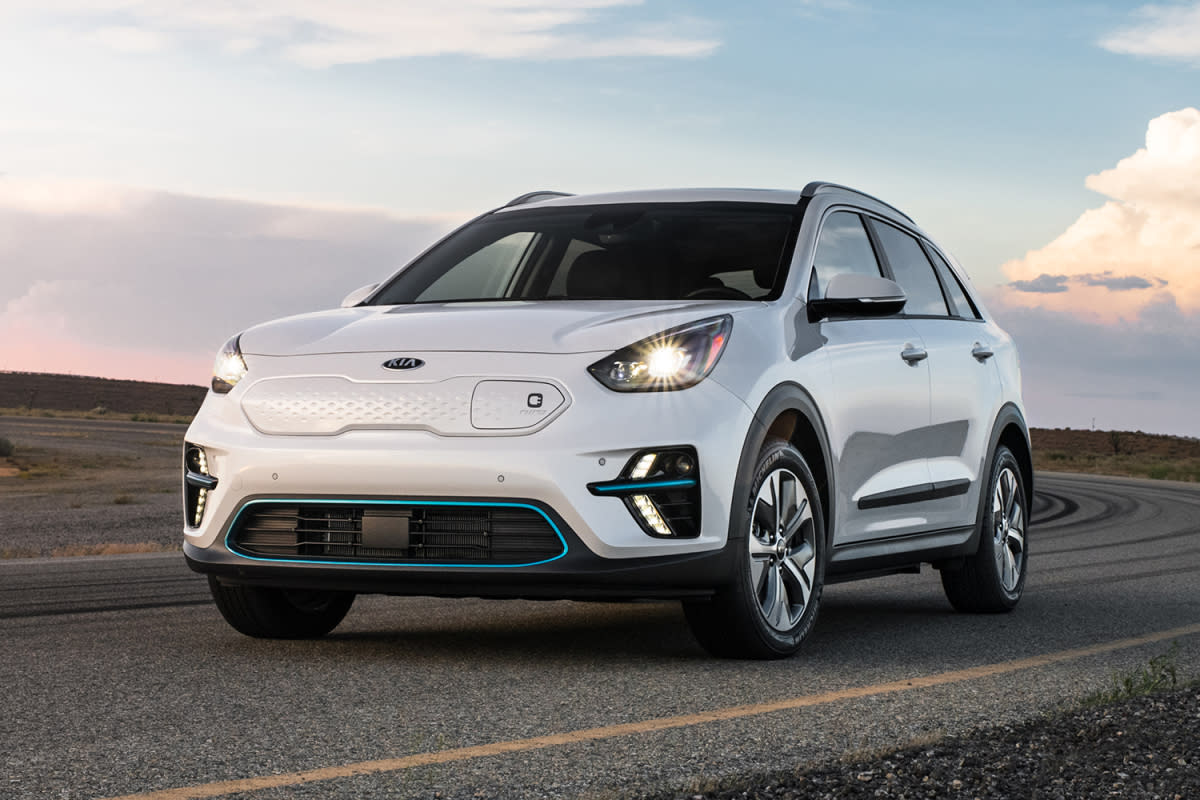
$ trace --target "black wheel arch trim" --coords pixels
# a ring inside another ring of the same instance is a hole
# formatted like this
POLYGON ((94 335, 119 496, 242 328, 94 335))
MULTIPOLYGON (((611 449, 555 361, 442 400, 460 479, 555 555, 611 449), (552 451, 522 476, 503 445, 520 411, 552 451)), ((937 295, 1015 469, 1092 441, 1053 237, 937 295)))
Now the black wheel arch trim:
POLYGON ((766 442, 771 424, 785 412, 794 412, 804 417, 815 432, 823 463, 821 474, 817 474, 816 465, 808 464, 817 480, 824 480, 829 502, 823 503, 826 543, 828 547, 836 513, 831 501, 836 495, 831 452, 822 414, 812 396, 800 385, 788 382, 775 386, 758 405, 751 428, 747 433, 740 456, 730 507, 728 541, 743 540, 749 531, 741 518, 742 504, 736 499, 746 497, 750 489, 758 456, 766 442))
POLYGON ((993 423, 984 462, 980 465, 979 480, 981 488, 975 528, 975 542, 972 542, 972 552, 974 551, 990 499, 991 470, 998 448, 1002 443, 1005 431, 1014 426, 1020 431, 1025 452, 1019 452, 1009 447, 1018 463, 1023 478, 1026 503, 1032 503, 1034 487, 1034 478, 1032 462, 1032 450, 1027 424, 1021 411, 1014 403, 1010 402, 1002 406, 993 423))
POLYGON ((985 470, 990 469, 991 464, 1005 431, 1011 426, 1015 426, 1021 433, 1024 452, 1013 451, 1022 471, 1025 484, 1026 501, 1031 503, 1034 492, 1034 476, 1032 462, 1032 446, 1026 421, 1020 409, 1010 401, 1002 406, 995 419, 989 439, 989 444, 985 463, 980 466, 985 470))

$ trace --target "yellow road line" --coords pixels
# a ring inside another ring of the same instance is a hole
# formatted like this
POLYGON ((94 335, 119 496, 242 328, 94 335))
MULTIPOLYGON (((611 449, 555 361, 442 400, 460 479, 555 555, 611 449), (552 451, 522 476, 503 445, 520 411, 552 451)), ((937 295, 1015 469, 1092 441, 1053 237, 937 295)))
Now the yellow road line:
POLYGON ((931 675, 769 702, 731 707, 709 711, 487 744, 266 776, 222 781, 112 798, 107 800, 190 800, 364 775, 398 771, 414 767, 448 763, 666 730, 821 705, 846 700, 897 693, 991 677, 1200 633, 1200 623, 1084 647, 931 675))

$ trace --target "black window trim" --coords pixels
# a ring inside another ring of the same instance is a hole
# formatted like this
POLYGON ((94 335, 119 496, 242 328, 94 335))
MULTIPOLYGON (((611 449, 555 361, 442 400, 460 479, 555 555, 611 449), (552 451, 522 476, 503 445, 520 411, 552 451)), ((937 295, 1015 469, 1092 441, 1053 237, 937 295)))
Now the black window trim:
MULTIPOLYGON (((864 211, 867 221, 867 226, 873 239, 879 236, 874 226, 880 224, 887 224, 916 239, 932 270, 947 309, 947 314, 910 314, 902 310, 896 316, 908 319, 962 320, 975 321, 960 316, 954 311, 955 305, 951 299, 934 263, 924 248, 925 237, 912 229, 887 218, 864 211)), ((880 242, 877 246, 882 259, 886 263, 887 277, 898 283, 885 250, 880 242)))
POLYGON ((933 256, 937 256, 944 263, 951 274, 950 276, 956 283, 969 304, 971 315, 969 316, 960 312, 952 316, 952 318, 970 322, 984 322, 983 316, 979 309, 977 301, 972 296, 966 285, 954 272, 954 268, 951 262, 940 249, 925 237, 918 237, 918 241, 926 252, 926 256, 934 268, 935 273, 946 297, 948 306, 956 306, 950 298, 948 289, 944 283, 944 279, 933 256))
MULTIPOLYGON (((955 275, 952 261, 923 233, 898 220, 892 219, 871 210, 843 203, 835 203, 824 209, 813 240, 813 250, 807 265, 808 280, 804 285, 804 297, 812 299, 816 249, 819 245, 821 233, 829 216, 837 212, 848 212, 858 215, 867 234, 882 276, 895 281, 895 274, 887 257, 874 226, 880 223, 891 225, 915 238, 924 251, 937 280, 949 313, 945 315, 922 315, 908 314, 902 311, 895 314, 871 317, 873 319, 931 319, 983 323, 987 322, 979 308, 979 304, 965 283, 955 275), (934 253, 945 262, 966 298, 975 316, 964 316, 958 313, 956 305, 951 298, 930 252, 934 253)), ((861 319, 865 317, 839 316, 824 321, 861 319)))

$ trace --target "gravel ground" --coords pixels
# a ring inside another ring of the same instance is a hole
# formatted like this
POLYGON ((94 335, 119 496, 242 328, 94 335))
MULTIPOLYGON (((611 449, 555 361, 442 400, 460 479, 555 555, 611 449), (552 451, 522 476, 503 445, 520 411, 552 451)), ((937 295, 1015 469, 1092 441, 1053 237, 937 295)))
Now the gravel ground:
POLYGON ((1200 688, 1194 687, 1154 694, 1103 706, 1051 715, 1016 726, 984 729, 870 759, 837 761, 792 775, 747 782, 749 787, 694 794, 660 795, 664 798, 695 800, 797 800, 801 798, 1010 798, 1017 800, 1096 798, 1166 798, 1172 800, 1200 797, 1200 688))
POLYGON ((14 459, 0 459, 0 558, 59 555, 85 555, 94 552, 127 552, 124 548, 175 549, 182 538, 182 503, 180 497, 180 455, 185 427, 181 425, 98 420, 81 420, 0 416, 0 436, 16 444, 14 459))

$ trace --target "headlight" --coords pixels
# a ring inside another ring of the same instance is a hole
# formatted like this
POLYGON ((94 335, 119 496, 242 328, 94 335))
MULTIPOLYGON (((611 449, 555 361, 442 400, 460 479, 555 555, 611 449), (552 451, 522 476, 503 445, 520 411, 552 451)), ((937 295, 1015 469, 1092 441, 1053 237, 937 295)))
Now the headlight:
POLYGON ((247 368, 240 349, 240 334, 227 341, 218 354, 214 364, 211 387, 214 392, 224 394, 230 392, 233 388, 247 373, 247 368))
POLYGON ((721 316, 692 323, 667 330, 628 346, 589 366, 589 372, 606 387, 615 391, 666 391, 683 389, 695 385, 709 374, 719 359, 728 340, 732 325, 731 316, 721 316))

